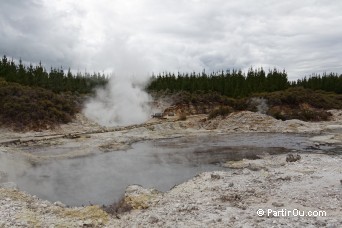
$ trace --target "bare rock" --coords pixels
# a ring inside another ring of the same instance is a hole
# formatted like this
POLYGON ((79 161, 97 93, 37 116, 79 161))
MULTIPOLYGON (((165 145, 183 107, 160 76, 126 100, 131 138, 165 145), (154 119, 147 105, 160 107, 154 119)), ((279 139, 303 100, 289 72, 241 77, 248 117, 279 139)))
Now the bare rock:
POLYGON ((92 224, 92 220, 90 219, 88 219, 84 221, 84 225, 87 225, 88 226, 92 224))
POLYGON ((79 134, 75 134, 69 133, 71 134, 67 134, 63 136, 64 138, 71 139, 77 139, 81 137, 79 134))
POLYGON ((149 207, 151 199, 155 198, 159 193, 156 189, 146 189, 141 186, 137 185, 132 185, 128 186, 125 192, 124 201, 134 209, 145 209, 149 207))
POLYGON ((227 168, 234 169, 243 169, 248 167, 249 165, 249 163, 244 159, 245 160, 237 161, 230 161, 226 162, 223 166, 227 168))
POLYGON ((235 169, 247 169, 253 171, 258 171, 262 170, 262 169, 267 171, 269 169, 262 164, 260 164, 256 161, 254 160, 242 159, 244 160, 236 161, 230 161, 226 162, 223 166, 228 168, 235 169))
POLYGON ((252 163, 251 162, 247 168, 252 171, 259 171, 263 169, 263 170, 268 171, 268 168, 258 164, 252 163))
POLYGON ((219 176, 221 175, 216 174, 211 174, 211 179, 213 180, 222 178, 219 176))
POLYGON ((301 158, 302 157, 298 154, 292 155, 294 154, 289 153, 291 154, 288 154, 286 158, 286 162, 295 162, 300 160, 301 158))
POLYGON ((283 176, 278 178, 275 180, 284 181, 290 181, 291 179, 291 177, 289 176, 283 176))
POLYGON ((276 207, 283 207, 284 205, 284 203, 278 202, 273 202, 272 205, 276 207))
POLYGON ((249 175, 250 173, 251 172, 247 169, 243 169, 242 173, 245 175, 249 175))
POLYGON ((157 223, 159 222, 159 218, 158 217, 154 215, 150 215, 148 218, 148 222, 152 224, 157 223))
POLYGON ((64 207, 62 208, 66 207, 64 204, 59 201, 55 202, 54 201, 54 205, 60 207, 64 207))

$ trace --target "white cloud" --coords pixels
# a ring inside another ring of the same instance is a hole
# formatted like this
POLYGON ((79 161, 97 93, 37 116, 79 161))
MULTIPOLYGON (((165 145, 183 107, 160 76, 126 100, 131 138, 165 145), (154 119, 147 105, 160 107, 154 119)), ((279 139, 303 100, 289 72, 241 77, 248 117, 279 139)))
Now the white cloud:
POLYGON ((342 41, 341 15, 342 1, 307 0, 299 1, 290 0, 286 1, 264 0, 259 1, 245 0, 237 1, 215 0, 210 1, 200 0, 133 0, 129 1, 121 0, 73 1, 69 0, 53 1, 44 0, 10 1, 0 0, 1 5, 0 14, 0 53, 33 62, 43 61, 48 67, 61 65, 75 69, 92 71, 113 70, 120 72, 126 71, 146 75, 150 72, 169 71, 199 71, 205 68, 209 71, 228 68, 271 67, 286 68, 291 79, 316 72, 331 71, 342 73, 341 57, 342 41))

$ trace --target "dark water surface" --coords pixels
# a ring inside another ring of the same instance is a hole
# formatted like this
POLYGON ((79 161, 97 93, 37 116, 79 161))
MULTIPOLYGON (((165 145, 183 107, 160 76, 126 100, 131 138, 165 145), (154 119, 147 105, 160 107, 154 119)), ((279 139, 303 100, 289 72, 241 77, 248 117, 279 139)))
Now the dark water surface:
MULTIPOLYGON (((0 171, 8 173, 8 181, 16 182, 20 189, 44 199, 51 201, 60 201, 66 204, 75 206, 93 204, 109 204, 119 199, 128 185, 137 184, 147 188, 153 187, 161 191, 166 191, 174 186, 183 182, 204 171, 223 170, 220 163, 230 160, 238 160, 244 158, 257 159, 259 154, 268 153, 274 154, 295 151, 305 151, 313 145, 306 136, 291 134, 270 134, 253 133, 249 134, 230 134, 167 139, 152 141, 145 141, 133 144, 131 149, 124 151, 116 151, 104 153, 99 151, 94 155, 85 157, 51 161, 40 164, 33 165, 26 161, 4 153, 0 153, 0 171)), ((49 153, 50 150, 58 151, 58 146, 39 148, 49 153)))

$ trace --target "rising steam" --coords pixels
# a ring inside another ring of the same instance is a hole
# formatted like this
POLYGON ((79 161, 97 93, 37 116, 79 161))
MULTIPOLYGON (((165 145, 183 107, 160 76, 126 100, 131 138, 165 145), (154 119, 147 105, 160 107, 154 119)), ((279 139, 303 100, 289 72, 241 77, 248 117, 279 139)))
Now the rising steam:
POLYGON ((98 89, 94 98, 92 98, 86 102, 85 107, 83 111, 86 117, 104 126, 121 126, 141 123, 147 120, 151 113, 150 105, 151 97, 143 90, 144 82, 133 77, 115 76, 113 75, 110 79, 108 84, 105 89, 98 89))

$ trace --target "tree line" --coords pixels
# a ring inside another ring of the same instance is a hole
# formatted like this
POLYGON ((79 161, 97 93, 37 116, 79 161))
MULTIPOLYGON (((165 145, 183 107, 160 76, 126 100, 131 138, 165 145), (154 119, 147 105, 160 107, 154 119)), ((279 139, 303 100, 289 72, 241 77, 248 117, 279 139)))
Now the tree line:
POLYGON ((323 90, 342 94, 342 75, 338 75, 333 73, 322 75, 324 76, 316 75, 295 81, 289 81, 285 70, 281 71, 276 69, 270 70, 266 73, 263 68, 254 69, 250 68, 246 74, 239 70, 213 72, 208 74, 204 71, 201 73, 178 73, 177 76, 172 73, 165 73, 152 76, 151 82, 147 88, 150 91, 158 91, 167 90, 171 92, 183 91, 187 91, 192 93, 197 91, 210 92, 217 92, 222 95, 235 98, 240 98, 248 96, 254 93, 271 92, 284 90, 290 87, 299 87, 299 86, 315 90, 323 90))
POLYGON ((104 74, 96 73, 93 74, 85 73, 84 74, 78 73, 75 75, 69 70, 65 73, 62 68, 51 68, 50 72, 47 72, 40 62, 36 67, 31 64, 28 66, 24 65, 20 59, 19 64, 15 63, 13 59, 11 61, 4 55, 0 62, 0 78, 4 78, 7 82, 13 82, 29 86, 41 87, 58 93, 67 91, 81 93, 83 94, 92 92, 95 87, 100 86, 104 86, 108 82, 108 78, 104 74))
POLYGON ((167 89, 173 92, 176 91, 186 91, 191 92, 198 91, 202 91, 206 92, 213 91, 225 96, 238 98, 239 97, 246 97, 252 93, 261 92, 270 92, 287 89, 290 85, 290 84, 287 78, 287 73, 284 71, 279 71, 275 68, 267 73, 262 68, 256 69, 249 68, 246 76, 241 70, 231 70, 215 72, 208 74, 204 71, 198 74, 194 72, 189 74, 187 73, 182 74, 180 73, 177 75, 169 73, 160 74, 152 77, 152 81, 147 90, 158 91, 167 89))
MULTIPOLYGON (((235 98, 243 98, 255 93, 271 92, 284 90, 290 87, 302 87, 315 90, 322 90, 342 94, 342 74, 331 73, 320 75, 314 75, 293 81, 289 81, 285 70, 281 71, 276 69, 272 69, 267 72, 262 68, 255 69, 250 68, 246 74, 241 71, 236 69, 230 70, 207 73, 204 71, 200 73, 179 73, 176 75, 173 73, 161 73, 157 75, 152 75, 152 79, 147 87, 147 91, 158 91, 167 90, 171 92, 186 91, 192 93, 197 91, 208 92, 216 92, 222 95, 235 98)), ((96 86, 105 86, 108 82, 108 78, 104 74, 96 73, 91 74, 87 73, 82 74, 78 72, 75 76, 69 69, 66 73, 62 68, 51 68, 48 73, 41 63, 35 66, 31 65, 25 66, 20 59, 18 64, 4 56, 0 62, 0 78, 4 78, 7 82, 15 82, 23 85, 41 87, 58 93, 70 91, 83 94, 92 92, 96 86)))
POLYGON ((321 90, 330 92, 334 92, 338 94, 342 94, 342 74, 338 75, 337 73, 325 73, 321 76, 322 75, 313 75, 309 77, 310 78, 305 77, 302 79, 298 79, 296 83, 295 82, 295 86, 302 86, 302 87, 311 89, 316 90, 321 90))

